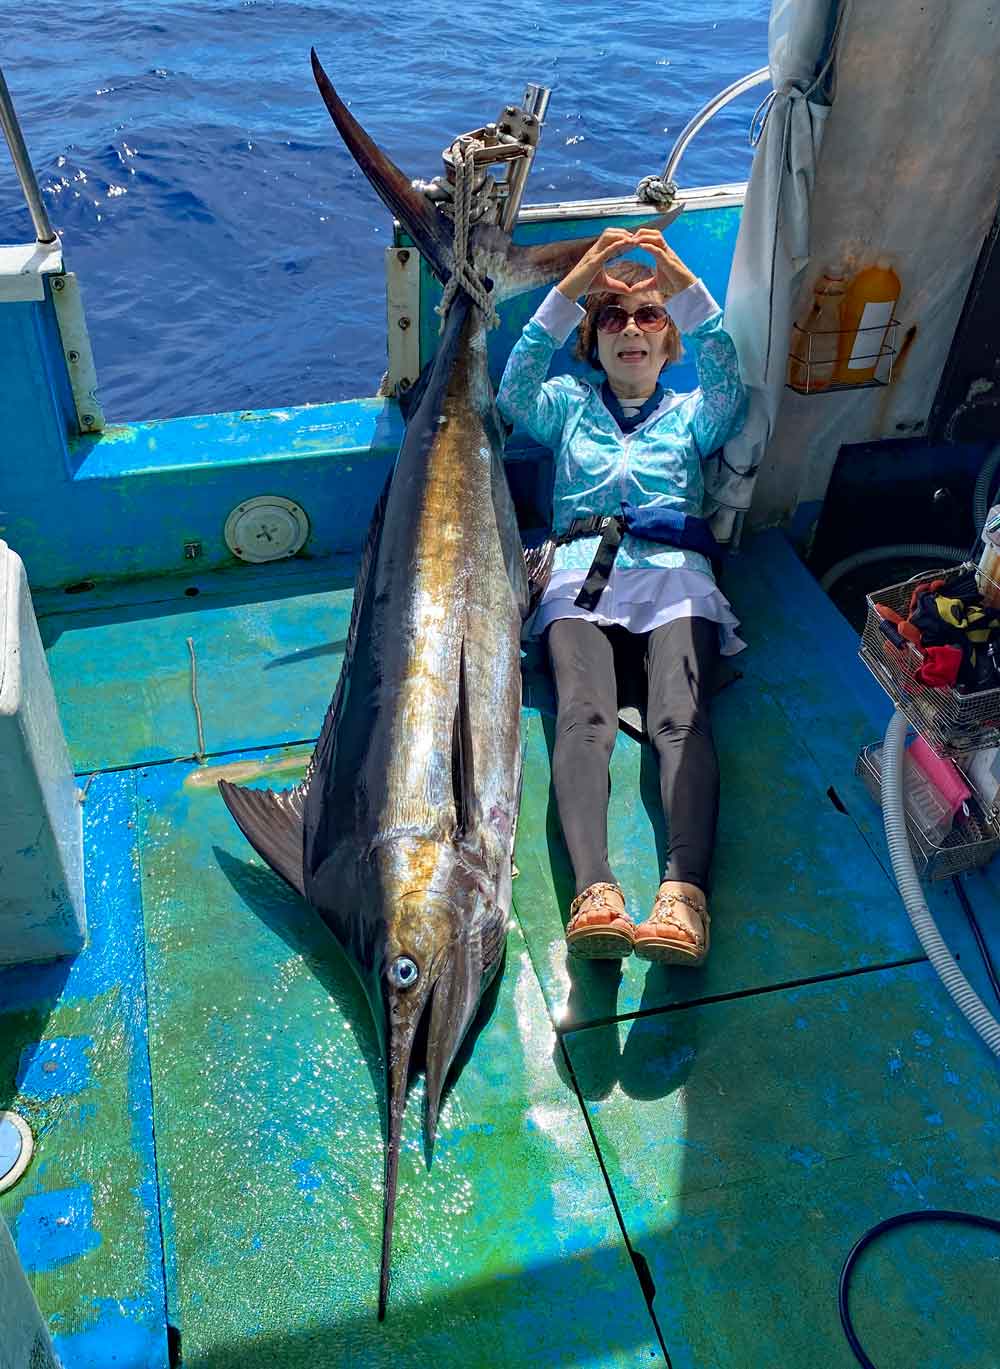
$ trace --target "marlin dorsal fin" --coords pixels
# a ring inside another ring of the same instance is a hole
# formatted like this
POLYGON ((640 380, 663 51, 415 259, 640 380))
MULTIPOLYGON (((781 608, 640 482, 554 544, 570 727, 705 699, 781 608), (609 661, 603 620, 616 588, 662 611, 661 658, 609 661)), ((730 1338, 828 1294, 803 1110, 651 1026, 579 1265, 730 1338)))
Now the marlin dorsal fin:
POLYGON ((374 509, 360 563, 346 647, 339 678, 304 778, 297 786, 281 791, 250 788, 225 781, 219 781, 219 790, 232 815, 250 843, 269 865, 299 893, 304 895, 304 857, 303 816, 307 794, 321 758, 332 742, 358 637, 358 621, 377 550, 392 476, 391 471, 374 509))

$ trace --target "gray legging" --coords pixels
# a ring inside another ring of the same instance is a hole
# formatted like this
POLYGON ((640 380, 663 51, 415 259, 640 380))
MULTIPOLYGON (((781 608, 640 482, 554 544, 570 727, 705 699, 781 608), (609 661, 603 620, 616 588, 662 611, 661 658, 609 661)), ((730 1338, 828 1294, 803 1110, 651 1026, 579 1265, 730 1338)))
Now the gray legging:
POLYGON ((664 878, 691 883, 705 891, 714 844, 718 807, 718 765, 707 708, 711 672, 718 655, 718 626, 703 618, 681 618, 644 634, 634 634, 621 627, 604 628, 581 618, 558 619, 548 628, 547 639, 558 703, 552 770, 558 810, 579 893, 593 882, 615 880, 608 861, 607 819, 609 792, 609 763, 617 732, 620 688, 629 671, 646 670, 648 683, 647 729, 658 756, 661 798, 669 834, 669 859, 664 878))

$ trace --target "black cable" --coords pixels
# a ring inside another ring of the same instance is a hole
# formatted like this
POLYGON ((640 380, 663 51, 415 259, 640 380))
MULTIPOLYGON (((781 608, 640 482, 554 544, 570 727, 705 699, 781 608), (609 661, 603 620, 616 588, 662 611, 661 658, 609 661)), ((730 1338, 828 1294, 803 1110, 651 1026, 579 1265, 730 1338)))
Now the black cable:
POLYGON ((984 1228, 1000 1233, 1000 1221, 975 1214, 944 1210, 922 1210, 898 1214, 879 1223, 861 1237, 848 1255, 841 1272, 838 1294, 838 1303, 841 1323, 850 1347, 862 1369, 877 1369, 862 1347, 853 1326, 848 1305, 850 1281, 855 1263, 865 1248, 885 1232, 896 1227, 911 1224, 935 1221, 945 1221, 984 1228))
POLYGON ((957 876, 952 876, 952 882, 957 896, 969 923, 985 966, 990 983, 996 997, 1000 1002, 1000 981, 981 928, 965 889, 957 876))

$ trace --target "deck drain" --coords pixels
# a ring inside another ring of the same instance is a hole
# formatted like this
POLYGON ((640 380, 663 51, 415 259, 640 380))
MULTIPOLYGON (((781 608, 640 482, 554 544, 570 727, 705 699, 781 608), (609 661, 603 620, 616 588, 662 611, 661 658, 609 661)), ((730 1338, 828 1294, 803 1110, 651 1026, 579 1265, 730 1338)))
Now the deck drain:
POLYGON ((279 496, 257 496, 243 502, 231 512, 226 522, 224 533, 226 543, 232 553, 242 560, 254 563, 262 563, 293 556, 302 548, 309 534, 309 521, 303 509, 293 501, 279 496))
POLYGON ((33 1137, 28 1125, 17 1113, 0 1111, 0 1193, 12 1187, 21 1177, 27 1168, 33 1152, 33 1137))

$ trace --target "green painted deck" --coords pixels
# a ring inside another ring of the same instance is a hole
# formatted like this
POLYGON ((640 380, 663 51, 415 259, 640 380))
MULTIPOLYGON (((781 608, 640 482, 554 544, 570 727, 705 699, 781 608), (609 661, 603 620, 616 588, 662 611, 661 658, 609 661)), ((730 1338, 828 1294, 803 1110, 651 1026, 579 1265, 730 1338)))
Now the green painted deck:
MULTIPOLYGON (((710 964, 702 971, 566 965, 561 926, 571 888, 548 779, 552 729, 544 679, 530 677, 524 721, 525 777, 507 968, 467 1063, 447 1099, 432 1168, 426 1168, 419 1136, 419 1082, 407 1118, 389 1319, 375 1323, 381 1192, 380 1070, 368 1008, 345 960, 323 927, 246 846, 214 791, 221 774, 292 784, 301 772, 336 679, 350 610, 349 572, 302 566, 133 585, 122 602, 103 591, 38 597, 41 626, 75 764, 93 778, 85 810, 92 943, 72 967, 0 972, 0 1105, 22 1109, 39 1136, 38 1156, 21 1184, 0 1200, 67 1368, 292 1366, 648 1365, 696 1369, 855 1364, 837 1324, 836 1282, 845 1253, 868 1227, 892 1213, 927 1206, 999 1213, 1000 1086, 991 1056, 965 1026, 924 959, 890 878, 878 814, 852 772, 858 747, 882 734, 889 708, 857 659, 855 638, 778 534, 764 534, 730 564, 726 585, 751 645, 713 705, 723 781, 710 964), (188 637, 194 644, 206 758, 198 750, 188 637)), ((878 1369, 995 1369, 1000 1353, 995 1237, 936 1228, 894 1234, 862 1260, 854 1297, 858 1327, 878 1369)), ((662 843, 651 750, 622 733, 613 761, 611 859, 639 916, 652 900, 662 843)), ((987 1002, 986 974, 950 886, 931 895, 944 933, 987 1002)), ((1000 958, 1000 884, 990 872, 964 881, 995 954, 1000 958)))

